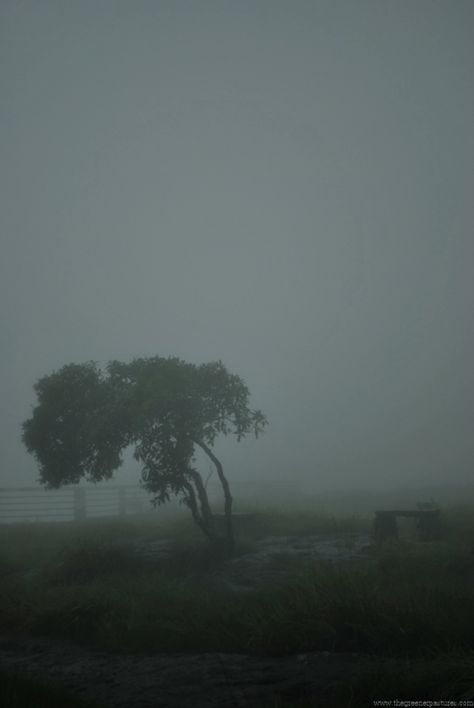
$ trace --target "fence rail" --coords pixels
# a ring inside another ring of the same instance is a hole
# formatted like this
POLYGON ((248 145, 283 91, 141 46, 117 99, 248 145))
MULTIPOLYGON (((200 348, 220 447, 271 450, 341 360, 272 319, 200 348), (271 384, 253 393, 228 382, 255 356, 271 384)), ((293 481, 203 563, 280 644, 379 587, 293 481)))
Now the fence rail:
MULTIPOLYGON (((86 518, 124 516, 132 513, 136 514, 152 512, 151 496, 140 485, 130 485, 78 486, 63 487, 56 490, 49 490, 36 486, 12 487, 0 487, 0 524, 21 521, 63 521, 82 520, 86 518)), ((243 480, 232 481, 231 488, 235 499, 253 502, 257 499, 261 499, 268 504, 282 502, 287 503, 302 493, 296 481, 276 480, 268 481, 243 480)), ((213 510, 219 511, 223 504, 222 488, 218 482, 212 482, 206 487, 213 510)), ((176 510, 179 506, 178 500, 172 500, 166 504, 166 510, 176 510)))
POLYGON ((124 516, 131 513, 142 513, 152 510, 149 496, 144 489, 136 485, 123 485, 104 487, 73 487, 56 490, 46 490, 36 487, 0 487, 0 523, 32 521, 61 521, 83 520, 87 518, 109 516, 124 516))

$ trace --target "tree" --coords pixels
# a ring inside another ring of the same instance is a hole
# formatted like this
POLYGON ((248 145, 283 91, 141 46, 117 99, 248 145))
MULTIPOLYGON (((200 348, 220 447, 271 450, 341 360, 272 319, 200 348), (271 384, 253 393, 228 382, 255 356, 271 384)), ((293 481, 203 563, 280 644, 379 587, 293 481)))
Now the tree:
POLYGON ((23 423, 23 442, 39 463, 41 482, 49 488, 56 488, 69 483, 77 483, 83 478, 96 482, 110 478, 122 462, 123 451, 130 445, 134 446, 134 456, 141 464, 142 485, 154 495, 154 504, 166 503, 173 494, 189 507, 195 522, 210 540, 219 542, 205 484, 194 464, 196 448, 202 449, 215 467, 223 492, 226 523, 226 543, 229 551, 233 551, 232 496, 222 465, 212 449, 218 435, 235 435, 239 441, 251 431, 258 437, 268 422, 262 412, 249 408, 249 390, 239 376, 229 373, 221 361, 196 366, 173 357, 168 358, 154 357, 135 359, 130 364, 112 361, 102 371, 94 362, 67 365, 50 375, 41 378, 34 386, 38 401, 31 418, 23 423))

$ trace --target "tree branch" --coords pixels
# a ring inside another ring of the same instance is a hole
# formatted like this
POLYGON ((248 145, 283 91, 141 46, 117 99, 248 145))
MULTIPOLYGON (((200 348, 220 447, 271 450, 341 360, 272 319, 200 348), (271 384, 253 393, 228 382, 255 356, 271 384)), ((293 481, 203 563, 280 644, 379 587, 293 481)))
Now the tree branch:
POLYGON ((224 494, 224 508, 226 520, 227 540, 229 546, 229 550, 233 552, 235 545, 232 520, 232 506, 233 500, 228 482, 224 474, 222 465, 211 449, 203 442, 195 439, 193 439, 194 444, 200 447, 212 461, 216 468, 218 476, 222 486, 224 494))
POLYGON ((213 523, 212 512, 210 507, 206 490, 201 477, 196 470, 190 468, 186 470, 186 475, 191 478, 196 488, 199 499, 203 521, 212 533, 213 527, 213 523))
POLYGON ((191 482, 183 481, 182 486, 186 491, 188 496, 185 498, 185 502, 190 509, 195 522, 201 529, 207 537, 211 540, 213 539, 212 533, 200 515, 196 497, 196 494, 191 482))

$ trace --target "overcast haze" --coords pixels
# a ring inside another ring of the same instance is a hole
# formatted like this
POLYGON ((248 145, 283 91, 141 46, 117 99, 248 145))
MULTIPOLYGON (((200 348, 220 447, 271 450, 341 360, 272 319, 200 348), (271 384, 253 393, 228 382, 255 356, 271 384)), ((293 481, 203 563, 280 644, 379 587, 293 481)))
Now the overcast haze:
POLYGON ((269 429, 259 441, 218 445, 229 476, 310 479, 314 488, 390 487, 409 484, 466 482, 472 479, 473 452, 474 154, 474 2, 470 0, 336 0, 318 1, 200 0, 184 2, 97 0, 23 2, 2 0, 0 7, 1 275, 1 483, 32 484, 38 476, 35 461, 22 449, 20 424, 32 412, 34 381, 66 363, 172 354, 195 363, 220 359, 249 384, 253 405, 268 414, 269 429))

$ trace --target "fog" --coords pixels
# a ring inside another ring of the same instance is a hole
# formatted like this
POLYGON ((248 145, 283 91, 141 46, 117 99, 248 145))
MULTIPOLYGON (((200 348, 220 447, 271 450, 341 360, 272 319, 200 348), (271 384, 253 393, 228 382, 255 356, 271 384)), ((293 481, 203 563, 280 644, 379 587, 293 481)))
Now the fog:
MULTIPOLYGON (((21 444, 21 423, 32 413, 34 381, 67 363, 175 355, 194 363, 219 360, 248 383, 254 404, 269 418, 268 430, 256 441, 219 441, 218 451, 231 480, 296 480, 302 489, 387 489, 406 485, 464 484, 472 480, 474 241, 473 2, 467 1, 240 0, 43 2, 3 0, 0 10, 1 274, 1 485, 33 484, 39 473, 21 444)), ((136 481, 139 471, 128 461, 115 480, 136 481)))

